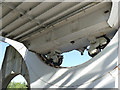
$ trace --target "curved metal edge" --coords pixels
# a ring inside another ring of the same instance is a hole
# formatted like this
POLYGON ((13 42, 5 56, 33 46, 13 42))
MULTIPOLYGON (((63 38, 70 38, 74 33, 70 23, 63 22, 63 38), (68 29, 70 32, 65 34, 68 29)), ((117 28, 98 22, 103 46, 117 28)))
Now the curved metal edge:
POLYGON ((111 28, 114 28, 118 29, 120 20, 120 9, 119 8, 120 4, 119 0, 118 1, 116 0, 112 0, 112 5, 111 12, 109 18, 107 22, 111 28))

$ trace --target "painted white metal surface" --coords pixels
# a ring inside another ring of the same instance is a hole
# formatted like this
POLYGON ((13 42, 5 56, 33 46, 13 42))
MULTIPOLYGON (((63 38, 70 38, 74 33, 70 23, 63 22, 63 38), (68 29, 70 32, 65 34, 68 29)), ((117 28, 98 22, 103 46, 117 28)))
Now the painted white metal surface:
POLYGON ((116 86, 120 89, 120 29, 118 35, 119 45, 119 49, 118 58, 119 56, 118 65, 118 76, 117 81, 119 82, 116 82, 116 86))
POLYGON ((118 88, 115 84, 115 82, 118 82, 116 78, 117 78, 116 72, 117 72, 116 68, 118 60, 118 31, 111 41, 103 51, 93 58, 87 62, 81 65, 79 65, 75 67, 69 68, 57 68, 51 67, 43 63, 41 59, 34 53, 27 50, 27 48, 23 46, 23 44, 17 42, 9 39, 0 37, 0 40, 8 43, 18 50, 17 51, 21 54, 25 61, 29 72, 30 80, 31 85, 30 83, 31 88, 61 88, 83 88, 118 88), (24 51, 24 55, 23 53, 24 51))
POLYGON ((3 80, 2 84, 2 88, 6 88, 11 81, 14 77, 20 74, 25 78, 28 84, 28 88, 30 84, 29 81, 29 76, 27 68, 25 62, 19 53, 20 52, 15 51, 17 50, 11 46, 8 46, 6 49, 6 54, 5 52, 4 60, 2 64, 2 82, 3 80))
MULTIPOLYGON (((118 68, 115 68, 120 62, 118 61, 118 49, 119 49, 118 44, 120 41, 118 42, 118 31, 107 47, 100 53, 92 59, 81 65, 79 65, 75 67, 71 67, 71 68, 54 68, 47 65, 44 62, 42 62, 41 58, 36 53, 34 53, 28 50, 32 50, 38 53, 41 53, 48 50, 49 51, 50 49, 57 48, 57 49, 61 49, 61 52, 63 50, 63 52, 75 49, 79 47, 79 48, 82 47, 83 48, 84 46, 89 45, 89 41, 87 39, 96 38, 96 37, 105 34, 113 33, 117 28, 116 28, 118 26, 119 27, 119 14, 117 15, 118 12, 115 11, 119 9, 119 4, 115 2, 112 2, 112 9, 110 9, 111 8, 111 4, 107 2, 107 3, 100 3, 99 5, 98 3, 92 3, 93 4, 93 6, 90 6, 91 5, 90 2, 83 2, 80 4, 80 2, 78 3, 73 2, 73 3, 66 4, 61 2, 45 3, 45 2, 41 2, 41 3, 29 3, 28 5, 27 3, 17 2, 16 3, 7 3, 3 5, 5 5, 8 4, 8 7, 5 6, 3 6, 4 8, 3 16, 4 16, 0 21, 3 20, 3 27, 1 27, 0 35, 6 36, 5 37, 8 37, 8 38, 4 38, 4 37, 0 36, 0 41, 6 42, 13 46, 21 55, 23 59, 25 60, 29 72, 29 76, 30 76, 30 86, 31 86, 31 88, 59 88, 60 86, 61 88, 118 88, 120 83, 120 77, 119 73, 120 73, 120 70, 118 68), (46 29, 42 29, 41 33, 40 30, 38 26, 43 26, 43 28, 44 28, 44 24, 50 23, 53 20, 53 21, 58 19, 62 17, 63 16, 78 9, 79 5, 81 9, 81 13, 78 14, 75 14, 75 16, 71 16, 69 19, 65 19, 63 22, 57 23, 57 25, 54 26, 54 25, 49 28, 46 29), (69 40, 76 40, 78 42, 75 44, 76 47, 69 45, 69 40), (24 43, 27 46, 27 48, 22 43, 17 42, 17 41, 23 42, 24 41, 24 43), (111 11, 111 13, 104 13, 107 10, 111 11), (87 5, 91 7, 87 8, 87 11, 85 6, 87 6, 87 5), (7 39, 9 38, 17 40, 17 41, 7 39), (48 48, 51 45, 52 48, 48 48), (63 8, 60 8, 60 7, 65 6, 63 8), (40 8, 40 7, 44 7, 44 8, 40 8), (71 8, 71 7, 74 7, 74 8, 71 8), (97 18, 97 19, 94 19, 94 18, 97 18), (49 30, 52 30, 49 32, 49 30), (47 49, 47 50, 44 50, 44 49, 47 49), (40 8, 39 10, 38 8, 40 8), (118 19, 118 21, 116 19, 118 19), (88 23, 87 21, 89 21, 88 23), (93 35, 93 33, 95 34, 93 35), (81 37, 82 39, 80 39, 81 37), (83 44, 83 46, 81 44, 83 44), (81 46, 79 46, 80 44, 81 46), (40 46, 39 48, 38 46, 40 46), (85 9, 85 10, 82 10, 85 9), (99 17, 96 17, 99 16, 99 17), (89 32, 86 32, 89 31, 89 32), (91 37, 94 36, 94 37, 91 37), (69 11, 69 13, 68 12, 69 11), (35 31, 35 33, 34 32, 35 31)), ((120 66, 117 66, 120 67, 120 66)))
POLYGON ((114 0, 116 1, 112 0, 113 4, 112 2, 112 6, 110 16, 108 20, 108 24, 111 26, 109 27, 118 28, 120 24, 120 10, 119 12, 120 5, 120 1, 118 0, 114 0))

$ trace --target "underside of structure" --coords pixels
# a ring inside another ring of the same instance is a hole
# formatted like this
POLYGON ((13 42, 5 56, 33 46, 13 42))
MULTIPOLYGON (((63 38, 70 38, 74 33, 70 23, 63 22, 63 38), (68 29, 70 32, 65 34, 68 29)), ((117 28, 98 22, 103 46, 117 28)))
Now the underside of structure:
POLYGON ((120 22, 120 14, 119 10, 120 6, 120 3, 111 1, 112 2, 3 2, 0 4, 2 9, 2 14, 0 17, 0 22, 2 22, 2 27, 0 27, 0 41, 10 44, 11 46, 7 47, 4 59, 2 63, 1 72, 0 72, 2 83, 2 88, 6 88, 11 79, 15 77, 16 75, 21 74, 25 78, 28 83, 30 88, 118 88, 118 83, 120 83, 119 77, 119 67, 120 63, 118 59, 119 47, 119 42, 118 36, 120 29, 119 30, 120 22), (85 51, 89 45, 88 54, 93 58, 87 62, 77 66, 68 68, 60 66, 64 57, 60 54, 74 50, 79 50, 83 55, 84 49, 85 51))
MULTIPOLYGON (((3 2, 2 5, 2 17, 1 22, 2 20, 2 26, 0 31, 0 35, 20 42, 24 44, 28 49, 37 53, 44 54, 48 53, 52 50, 59 50, 61 53, 70 51, 74 49, 81 49, 91 44, 90 43, 90 42, 94 42, 98 37, 105 35, 109 38, 111 39, 116 31, 117 29, 116 25, 114 25, 115 23, 111 25, 111 18, 110 16, 112 12, 112 6, 117 5, 117 1, 116 3, 108 2, 28 2, 3 2), (70 42, 74 41, 74 43, 73 44, 70 42), (110 28, 114 26, 114 28, 110 28)), ((118 8, 116 8, 116 12, 115 12, 118 16, 118 11, 117 13, 118 8)), ((116 19, 117 21, 117 19, 116 15, 114 19, 116 19)))

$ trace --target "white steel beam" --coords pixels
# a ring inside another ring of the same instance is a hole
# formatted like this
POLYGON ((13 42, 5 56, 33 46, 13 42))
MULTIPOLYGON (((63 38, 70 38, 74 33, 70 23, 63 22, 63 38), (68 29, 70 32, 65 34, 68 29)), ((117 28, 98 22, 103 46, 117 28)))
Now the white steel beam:
MULTIPOLYGON (((72 3, 69 5, 70 4, 66 5, 66 3, 64 3, 60 2, 62 3, 58 3, 52 7, 48 9, 41 14, 35 17, 30 21, 24 24, 24 27, 26 25, 30 26, 27 24, 30 24, 32 22, 37 21, 37 22, 32 28, 44 25, 45 23, 46 25, 46 21, 50 20, 48 19, 44 21, 41 21, 42 17, 46 16, 50 14, 56 10, 57 8, 60 9, 59 7, 64 7, 62 6, 66 7, 71 5, 75 3, 72 3), (64 6, 64 4, 65 4, 65 5, 64 6)), ((7 33, 9 34, 5 36, 8 37, 12 34, 15 35, 16 33, 19 34, 20 33, 21 35, 21 31, 23 34, 25 31, 22 32, 19 28, 17 29, 13 30, 9 33, 7 33), (18 30, 19 29, 19 32, 18 30)), ((53 15, 52 17, 54 17, 53 15)), ((49 18, 51 18, 50 16, 49 18)), ((59 10, 58 9, 58 11, 59 11, 59 10)), ((22 25, 22 27, 23 27, 23 26, 22 25)))
MULTIPOLYGON (((7 27, 5 27, 7 28, 0 30, 9 34, 10 32, 11 33, 17 30, 17 31, 21 31, 22 30, 21 27, 24 27, 25 29, 26 24, 28 27, 31 26, 31 22, 35 22, 35 24, 33 23, 35 26, 37 23, 37 26, 40 21, 34 18, 38 17, 36 16, 34 17, 30 15, 31 13, 32 12, 36 10, 36 7, 38 11, 39 10, 38 7, 43 8, 39 6, 44 6, 44 3, 42 2, 39 4, 31 10, 29 10, 25 15, 24 13, 22 17, 26 17, 24 19, 27 18, 30 20, 26 22, 22 25, 24 26, 20 26, 15 29, 11 31, 12 30, 9 30, 10 27, 15 25, 17 22, 21 20, 20 17, 18 18, 14 21, 7 27), (25 16, 27 15, 28 17, 25 16), (27 25, 28 23, 29 25, 27 25), (20 28, 20 29, 19 30, 19 28, 20 28), (9 32, 9 33, 8 33, 8 32, 9 32)), ((42 13, 46 12, 46 10, 42 12, 42 13)), ((53 6, 52 4, 51 9, 53 6)), ((56 5, 55 3, 54 7, 56 5)), ((50 8, 50 7, 49 6, 49 8, 50 8)), ((48 9, 48 8, 47 7, 47 9, 48 9)), ((41 15, 41 12, 40 13, 41 15)), ((32 26, 33 26, 33 25, 32 24, 32 26)), ((7 34, 7 36, 8 36, 8 35, 7 34)))
MULTIPOLYGON (((52 26, 53 30, 55 26, 56 28, 57 24, 59 25, 60 23, 61 27, 62 27, 61 22, 63 25, 67 22, 69 22, 77 18, 78 18, 78 14, 80 19, 80 15, 81 16, 84 14, 87 15, 85 14, 90 12, 84 12, 88 10, 87 9, 89 10, 90 9, 95 5, 98 6, 96 4, 98 3, 91 3, 91 4, 80 9, 79 13, 80 11, 80 13, 75 14, 77 15, 70 15, 72 16, 68 15, 68 17, 63 17, 62 20, 56 22, 52 22, 52 25, 45 26, 45 28, 41 28, 42 25, 44 25, 44 23, 39 26, 37 26, 33 28, 26 32, 28 34, 26 34, 17 40, 22 41, 20 40, 24 41, 26 38, 34 36, 39 32, 41 33, 42 32, 47 31, 45 29, 49 30, 49 26, 51 28, 52 26), (88 8, 86 8, 87 6, 88 8), (90 7, 88 7, 88 6, 89 6, 90 7), (63 24, 63 22, 64 22, 64 23, 63 24), (81 15, 81 14, 82 14, 82 15, 81 15)), ((59 20, 59 19, 58 18, 58 20, 59 20)), ((60 26, 59 26, 59 27, 60 27, 60 26)))
POLYGON ((110 27, 115 28, 117 28, 117 30, 120 24, 120 1, 119 0, 117 1, 118 0, 114 1, 116 0, 112 0, 112 6, 110 16, 108 20, 109 21, 107 21, 110 26, 110 27))
MULTIPOLYGON (((21 9, 21 5, 23 4, 23 1, 20 5, 15 8, 16 7, 12 7, 13 10, 12 11, 18 12, 20 14, 26 17, 26 18, 31 20, 33 17, 34 16, 32 16, 28 14, 26 14, 30 11, 26 12, 25 10, 21 9)), ((15 24, 17 21, 18 20, 22 17, 18 16, 17 18, 7 25, 3 27, 2 27, 1 31, 7 31, 3 29, 5 29, 8 28, 13 25, 15 25, 15 24)), ((11 5, 4 3, 3 5, 11 7, 11 5)), ((3 18, 0 20, 4 20, 5 17, 3 18)), ((7 17, 8 15, 9 14, 6 15, 7 17)), ((10 14, 12 13, 8 13, 10 14)), ((39 4, 39 3, 38 2, 38 4, 39 4)), ((35 5, 35 7, 36 7, 36 6, 35 5)), ((3 22, 4 22, 5 21, 3 21, 3 22)), ((35 22, 36 22, 36 21, 35 20, 35 22)))
POLYGON ((1 40, 8 43, 14 47, 21 55, 23 59, 24 59, 27 66, 30 78, 30 87, 33 88, 117 88, 115 85, 116 80, 115 79, 116 76, 114 76, 116 73, 115 67, 117 66, 118 58, 118 48, 119 50, 118 43, 118 31, 111 41, 103 51, 93 58, 87 62, 81 65, 75 66, 77 67, 63 68, 57 68, 51 67, 47 65, 43 62, 41 61, 41 57, 34 53, 29 51, 29 50, 20 43, 6 38, 0 37, 0 41, 1 40), (22 53, 24 52, 25 54, 22 53))
MULTIPOLYGON (((41 26, 49 22, 53 21, 58 18, 60 18, 60 17, 65 15, 66 14, 71 11, 74 11, 75 9, 81 7, 79 6, 84 4, 83 3, 79 3, 79 4, 76 5, 67 10, 63 11, 62 13, 58 14, 55 16, 51 18, 50 18, 43 22, 41 26)), ((31 29, 26 31, 25 33, 25 31, 21 33, 17 36, 12 39, 17 39, 27 34, 36 28, 37 27, 35 27, 31 29)), ((85 3, 86 4, 85 2, 84 5, 85 3)))
MULTIPOLYGON (((12 5, 8 5, 7 3, 7 7, 8 7, 12 10, 9 12, 4 16, 3 15, 1 19, 0 17, 0 20, 5 17, 10 13, 16 8, 22 4, 24 2, 20 2, 20 4, 19 4, 15 7, 12 5)), ((6 2, 1 3, 4 4, 6 2)))
MULTIPOLYGON (((87 10, 86 11, 86 12, 83 11, 79 14, 67 20, 65 20, 57 25, 50 28, 43 29, 44 31, 39 32, 35 34, 32 33, 30 33, 34 35, 30 37, 30 35, 23 37, 19 40, 20 42, 25 41, 27 40, 30 44, 31 45, 26 45, 30 50, 35 51, 38 53, 46 53, 51 50, 54 49, 62 50, 63 53, 65 49, 65 47, 70 49, 66 50, 67 51, 73 50, 73 49, 77 49, 81 47, 82 48, 88 45, 89 45, 89 41, 86 41, 76 42, 77 40, 84 39, 84 38, 87 39, 94 36, 95 38, 102 35, 106 34, 108 32, 112 31, 112 30, 106 22, 108 18, 108 14, 110 13, 104 14, 104 10, 105 11, 109 9, 108 7, 106 8, 104 7, 100 10, 98 10, 98 8, 94 10, 92 9, 94 13, 90 13, 80 18, 79 19, 80 14, 86 14, 87 10), (76 43, 72 45, 70 43, 71 41, 75 41, 76 43), (69 46, 63 46, 66 45, 65 44, 69 46), (62 49, 63 47, 64 49, 62 49), (71 20, 72 19, 74 20, 71 20), (37 44, 34 44, 35 43, 37 44), (40 47, 37 47, 38 46, 40 47), (48 46, 50 47, 47 47, 48 46), (74 47, 75 45, 75 48, 74 47)), ((103 5, 106 6, 106 4, 103 5)))

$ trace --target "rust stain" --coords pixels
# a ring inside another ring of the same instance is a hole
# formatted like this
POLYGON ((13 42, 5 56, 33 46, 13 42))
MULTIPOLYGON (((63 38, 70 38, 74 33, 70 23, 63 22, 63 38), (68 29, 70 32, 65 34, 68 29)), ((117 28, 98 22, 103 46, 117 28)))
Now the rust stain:
POLYGON ((117 67, 119 71, 120 70, 119 65, 120 67, 120 64, 113 69, 114 71, 117 67))
POLYGON ((120 66, 119 68, 120 64, 119 63, 118 68, 118 70, 120 70, 120 66))
POLYGON ((118 69, 119 70, 120 70, 119 66, 118 69))
POLYGON ((114 78, 115 78, 109 71, 108 73, 114 78))

